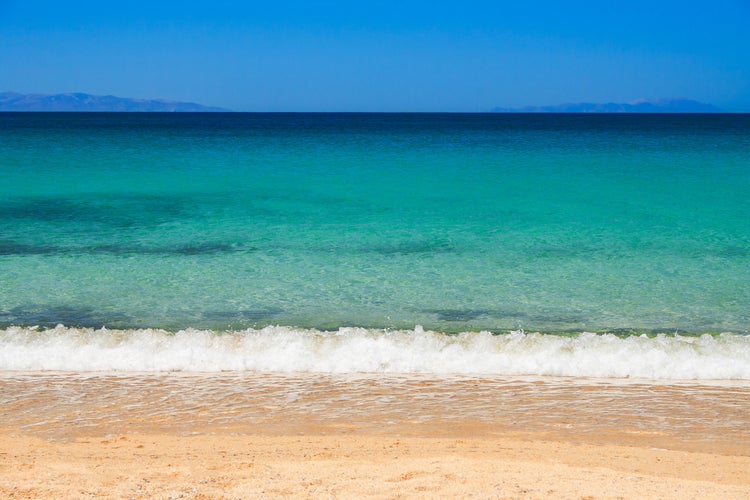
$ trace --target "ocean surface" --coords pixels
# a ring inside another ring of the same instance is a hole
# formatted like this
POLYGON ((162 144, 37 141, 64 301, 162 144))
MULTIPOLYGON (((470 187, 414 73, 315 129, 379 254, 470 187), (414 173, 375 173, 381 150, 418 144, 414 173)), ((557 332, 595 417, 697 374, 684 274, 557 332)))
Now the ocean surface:
POLYGON ((750 380, 750 115, 256 114, 0 113, 0 370, 275 371, 439 373, 750 380))

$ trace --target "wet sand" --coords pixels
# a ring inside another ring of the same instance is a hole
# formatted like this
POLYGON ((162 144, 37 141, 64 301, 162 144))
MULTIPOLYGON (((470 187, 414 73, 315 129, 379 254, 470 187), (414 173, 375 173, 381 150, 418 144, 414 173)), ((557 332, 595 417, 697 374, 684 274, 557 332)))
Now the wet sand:
POLYGON ((579 498, 583 497, 750 498, 750 388, 745 384, 704 384, 545 378, 321 375, 315 374, 279 375, 245 373, 136 375, 7 372, 0 375, 0 498, 78 498, 90 495, 119 498, 280 497, 462 497, 579 498))

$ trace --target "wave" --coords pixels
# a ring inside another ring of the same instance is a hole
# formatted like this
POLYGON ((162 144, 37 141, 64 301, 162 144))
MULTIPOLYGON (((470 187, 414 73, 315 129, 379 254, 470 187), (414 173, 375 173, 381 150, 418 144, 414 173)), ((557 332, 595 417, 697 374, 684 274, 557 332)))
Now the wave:
POLYGON ((518 331, 500 335, 484 332, 472 332, 450 335, 421 329, 391 331, 360 328, 343 328, 331 332, 278 326, 232 332, 187 329, 174 333, 155 329, 121 330, 70 328, 60 325, 51 329, 12 327, 0 331, 0 371, 101 371, 156 372, 170 371, 199 372, 239 371, 344 373, 400 373, 555 376, 695 380, 750 380, 750 336, 734 334, 691 336, 669 335, 620 337, 610 334, 582 333, 571 337, 518 331))

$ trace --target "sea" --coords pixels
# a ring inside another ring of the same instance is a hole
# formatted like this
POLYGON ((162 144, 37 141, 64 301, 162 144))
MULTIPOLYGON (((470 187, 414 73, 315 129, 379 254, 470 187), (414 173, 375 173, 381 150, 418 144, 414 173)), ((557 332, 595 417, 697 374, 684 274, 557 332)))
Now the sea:
POLYGON ((750 381, 750 114, 134 113, 0 113, 0 372, 186 372, 595 377, 621 379, 750 381))

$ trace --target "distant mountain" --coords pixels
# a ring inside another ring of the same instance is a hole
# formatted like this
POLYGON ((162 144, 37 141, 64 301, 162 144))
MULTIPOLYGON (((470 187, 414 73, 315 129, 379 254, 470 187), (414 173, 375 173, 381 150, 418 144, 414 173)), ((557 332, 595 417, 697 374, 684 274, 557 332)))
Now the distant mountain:
POLYGON ((60 111, 71 112, 219 112, 228 110, 215 107, 209 107, 189 102, 181 102, 158 99, 144 99, 122 98, 110 95, 106 96, 100 96, 81 93, 69 93, 49 95, 41 94, 22 94, 11 92, 0 93, 0 111, 18 111, 55 112, 60 111))
POLYGON ((528 106, 520 108, 494 108, 491 112, 506 113, 720 113, 724 111, 713 105, 687 99, 670 99, 650 100, 643 99, 627 103, 571 103, 549 106, 528 106))

